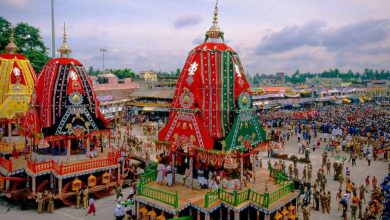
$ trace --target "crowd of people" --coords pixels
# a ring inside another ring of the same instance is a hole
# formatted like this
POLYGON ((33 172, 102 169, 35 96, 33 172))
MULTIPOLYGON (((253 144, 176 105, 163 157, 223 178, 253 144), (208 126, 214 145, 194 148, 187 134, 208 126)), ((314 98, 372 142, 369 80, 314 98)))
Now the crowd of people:
POLYGON ((308 156, 307 148, 318 149, 319 145, 324 144, 326 150, 333 155, 338 153, 342 150, 350 152, 350 160, 356 163, 356 158, 367 158, 368 164, 374 159, 388 159, 390 147, 389 141, 390 137, 389 126, 390 122, 389 113, 390 109, 379 107, 372 104, 365 104, 363 105, 324 106, 313 109, 309 109, 294 111, 281 110, 259 114, 259 119, 268 130, 271 138, 283 143, 289 140, 292 135, 297 136, 298 144, 298 153, 303 153, 308 156))
MULTIPOLYGON (((388 160, 389 142, 390 134, 389 127, 390 123, 389 114, 389 109, 371 104, 358 105, 326 106, 311 109, 306 109, 295 111, 278 110, 258 115, 259 119, 268 130, 271 138, 282 143, 296 137, 298 154, 305 154, 307 159, 309 153, 318 150, 322 153, 322 164, 317 173, 315 180, 311 182, 312 174, 312 168, 311 163, 303 167, 302 176, 299 176, 297 167, 291 163, 288 167, 288 173, 291 178, 299 179, 305 182, 309 182, 312 188, 312 202, 314 211, 321 211, 325 214, 330 212, 330 204, 332 200, 332 194, 330 190, 326 190, 327 182, 325 175, 333 175, 335 180, 339 182, 339 189, 335 196, 338 207, 338 211, 342 211, 342 218, 347 219, 347 213, 350 209, 351 219, 378 219, 383 208, 380 198, 381 194, 378 186, 376 177, 367 176, 364 183, 357 185, 351 178, 351 172, 346 163, 355 166, 364 159, 369 167, 373 160, 388 160), (367 203, 365 197, 367 192, 371 193, 371 201, 367 203), (335 171, 331 174, 332 163, 335 171), (363 207, 362 202, 367 205, 363 207)), ((308 219, 309 209, 303 206, 304 218, 308 219)), ((280 162, 284 170, 286 165, 280 162)))
POLYGON ((343 134, 366 136, 371 134, 374 139, 377 139, 381 136, 387 139, 390 137, 390 129, 388 125, 390 123, 389 112, 389 107, 382 107, 372 103, 364 103, 366 104, 331 106, 321 106, 308 109, 290 110, 283 110, 283 109, 258 113, 258 117, 265 127, 280 127, 284 125, 308 125, 324 133, 331 133, 334 128, 341 130, 343 134))

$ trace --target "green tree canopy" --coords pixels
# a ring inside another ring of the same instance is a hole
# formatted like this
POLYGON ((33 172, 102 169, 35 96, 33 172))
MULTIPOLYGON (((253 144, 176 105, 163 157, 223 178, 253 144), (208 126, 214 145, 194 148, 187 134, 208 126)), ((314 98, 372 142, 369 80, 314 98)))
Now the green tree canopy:
POLYGON ((325 70, 321 73, 301 73, 297 70, 290 76, 286 76, 286 82, 295 83, 304 83, 308 79, 315 77, 328 78, 340 78, 344 82, 350 82, 354 83, 363 80, 390 80, 390 70, 376 70, 365 68, 362 74, 358 72, 353 72, 351 69, 346 72, 342 72, 336 68, 334 69, 325 70))
POLYGON ((129 78, 133 79, 136 78, 136 74, 130 69, 128 68, 124 68, 126 69, 119 69, 110 71, 120 79, 129 78))
MULTIPOLYGON (((18 23, 15 27, 15 42, 19 49, 18 53, 25 55, 30 61, 35 71, 39 74, 43 67, 47 62, 49 60, 49 56, 47 54, 47 49, 44 44, 42 37, 41 37, 39 29, 30 25, 26 23, 18 23)), ((6 45, 9 43, 9 39, 11 31, 11 23, 2 17, 0 17, 0 53, 4 53, 6 45)))
POLYGON ((11 31, 10 29, 11 23, 2 17, 0 15, 0 51, 5 51, 5 48, 9 42, 10 33, 11 31))

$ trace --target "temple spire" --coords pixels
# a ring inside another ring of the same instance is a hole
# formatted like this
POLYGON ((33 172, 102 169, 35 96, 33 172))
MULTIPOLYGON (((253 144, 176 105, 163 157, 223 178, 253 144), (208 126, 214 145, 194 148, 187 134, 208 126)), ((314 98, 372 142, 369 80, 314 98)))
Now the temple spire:
POLYGON ((10 41, 8 45, 6 47, 6 51, 11 54, 13 54, 17 52, 18 48, 14 41, 14 28, 11 28, 11 32, 9 40, 10 41))
POLYGON ((206 33, 206 37, 205 42, 209 41, 212 42, 223 42, 224 38, 223 37, 224 33, 222 32, 218 26, 218 0, 217 0, 215 6, 214 10, 214 14, 213 18, 212 25, 208 31, 206 33))
POLYGON ((217 0, 215 6, 214 12, 213 23, 214 25, 218 25, 218 0, 217 0))
POLYGON ((67 36, 66 31, 65 24, 64 22, 63 35, 63 43, 61 47, 57 50, 61 55, 61 57, 69 57, 69 54, 72 50, 68 47, 67 42, 67 36))

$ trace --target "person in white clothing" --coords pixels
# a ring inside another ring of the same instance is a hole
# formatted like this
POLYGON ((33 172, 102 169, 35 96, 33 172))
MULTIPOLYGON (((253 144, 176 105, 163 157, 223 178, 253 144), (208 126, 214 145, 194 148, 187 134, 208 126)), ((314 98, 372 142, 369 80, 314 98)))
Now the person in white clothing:
POLYGON ((203 169, 199 169, 198 172, 198 181, 200 185, 201 188, 204 189, 202 188, 207 188, 207 180, 204 176, 204 172, 203 169))
POLYGON ((167 184, 168 186, 172 186, 173 182, 173 177, 172 168, 170 164, 168 164, 166 168, 167 180, 167 184))
POLYGON ((165 165, 163 163, 159 163, 161 164, 158 164, 157 169, 157 183, 162 184, 165 174, 166 170, 165 165))

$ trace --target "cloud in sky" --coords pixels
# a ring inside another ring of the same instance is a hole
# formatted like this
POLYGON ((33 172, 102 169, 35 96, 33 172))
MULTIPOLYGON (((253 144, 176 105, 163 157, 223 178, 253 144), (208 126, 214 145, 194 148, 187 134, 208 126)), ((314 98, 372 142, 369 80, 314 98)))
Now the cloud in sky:
MULTIPOLYGON (((242 62, 247 72, 254 73, 274 73, 280 71, 291 73, 298 68, 302 71, 316 71, 321 72, 325 69, 336 68, 343 70, 351 69, 360 71, 365 67, 390 69, 390 33, 389 29, 390 13, 390 1, 386 0, 331 0, 325 1, 302 0, 298 1, 250 0, 241 1, 226 0, 219 2, 219 26, 225 33, 225 42, 239 53, 242 62)), ((99 49, 104 47, 108 50, 105 64, 107 68, 130 68, 136 71, 155 69, 170 71, 183 66, 188 53, 195 45, 203 42, 205 33, 211 26, 215 1, 194 0, 190 1, 174 0, 156 0, 140 1, 118 0, 69 0, 65 1, 55 1, 56 41, 56 48, 60 47, 63 21, 67 23, 68 43, 73 51, 73 56, 81 61, 85 66, 102 67, 102 55, 99 49)), ((47 47, 51 47, 50 10, 50 0, 0 0, 0 15, 13 23, 26 22, 39 28, 47 47)))
POLYGON ((257 54, 262 55, 287 51, 298 47, 308 45, 308 46, 319 45, 321 41, 318 35, 322 32, 322 28, 326 25, 323 21, 312 21, 299 26, 289 26, 285 27, 280 31, 271 33, 263 37, 259 45, 255 49, 257 54))
POLYGON ((175 19, 175 20, 173 23, 174 28, 179 29, 187 27, 189 27, 197 25, 201 23, 203 19, 202 18, 200 15, 184 15, 175 19))
POLYGON ((288 26, 277 32, 273 32, 263 37, 260 43, 255 50, 258 55, 263 55, 288 51, 301 46, 322 46, 332 50, 343 50, 346 48, 358 48, 367 44, 381 41, 387 38, 389 33, 390 21, 389 19, 370 19, 351 24, 350 24, 335 28, 329 28, 324 21, 311 21, 300 26, 288 26))
POLYGON ((0 5, 2 5, 6 7, 21 8, 23 8, 27 6, 27 0, 1 0, 0 3, 0 5))
POLYGON ((355 71, 361 71, 365 67, 381 69, 389 69, 390 67, 388 60, 390 60, 390 50, 387 46, 390 40, 390 19, 369 19, 351 23, 336 27, 331 27, 323 20, 315 20, 307 22, 301 25, 286 26, 278 31, 272 31, 262 36, 259 44, 254 48, 253 55, 257 57, 263 61, 263 65, 257 65, 261 69, 266 69, 270 66, 273 65, 281 71, 289 70, 290 73, 295 69, 320 72, 325 69, 334 68, 338 68, 345 71, 351 69, 355 71))

